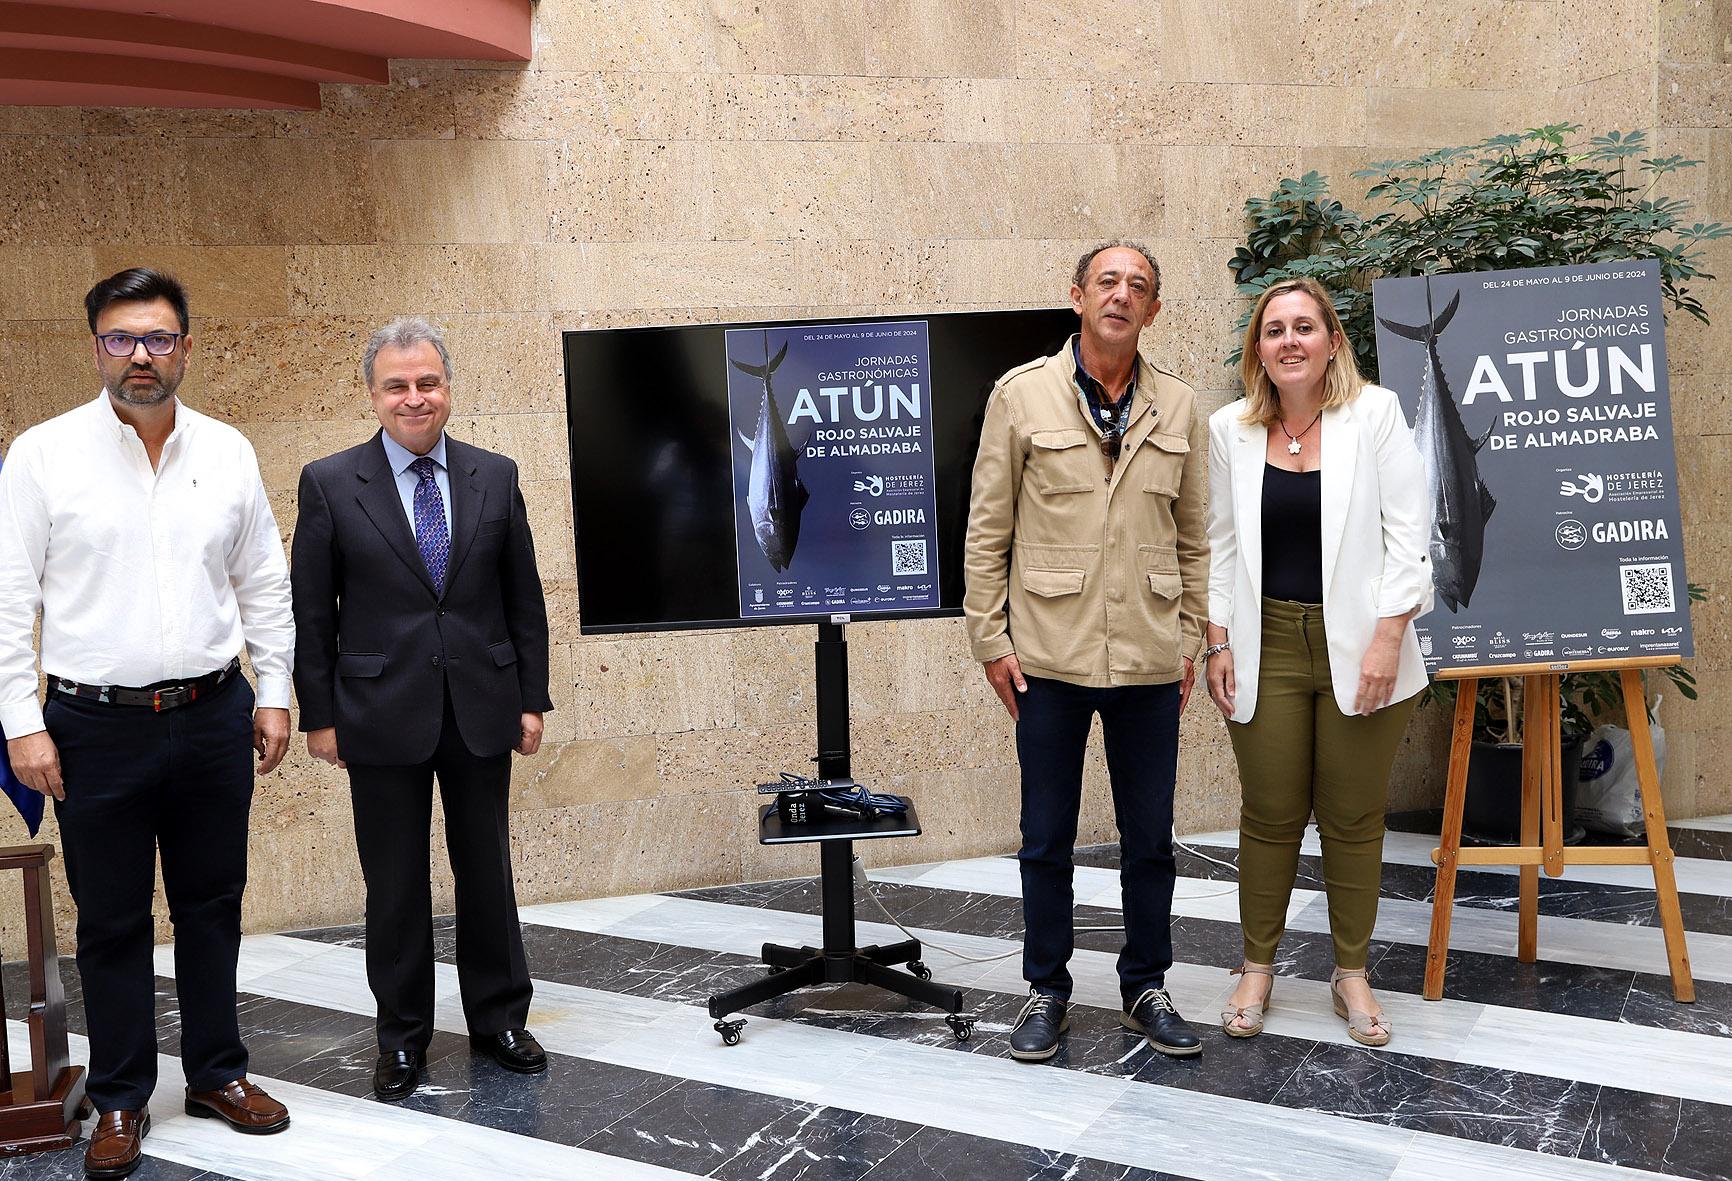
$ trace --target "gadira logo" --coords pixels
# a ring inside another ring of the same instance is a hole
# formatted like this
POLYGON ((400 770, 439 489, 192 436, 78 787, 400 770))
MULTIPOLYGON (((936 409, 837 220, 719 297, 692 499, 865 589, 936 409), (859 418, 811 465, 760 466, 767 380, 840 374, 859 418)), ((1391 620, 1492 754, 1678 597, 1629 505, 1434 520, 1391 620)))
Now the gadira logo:
POLYGON ((849 514, 849 523, 855 530, 867 530, 871 524, 871 516, 864 508, 855 508, 849 514))
POLYGON ((1556 525, 1555 536, 1558 545, 1567 550, 1578 550, 1587 543, 1587 530, 1581 522, 1574 519, 1567 519, 1556 525))

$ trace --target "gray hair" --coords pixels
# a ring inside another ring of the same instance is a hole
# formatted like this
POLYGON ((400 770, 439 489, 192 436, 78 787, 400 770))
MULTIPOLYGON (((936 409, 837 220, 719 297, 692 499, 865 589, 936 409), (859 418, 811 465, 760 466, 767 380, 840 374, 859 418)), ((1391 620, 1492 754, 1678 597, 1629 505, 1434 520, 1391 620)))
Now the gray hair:
POLYGON ((441 359, 447 384, 451 382, 453 374, 450 357, 442 332, 424 317, 400 317, 373 331, 365 347, 361 367, 366 387, 372 389, 375 361, 380 351, 387 347, 405 349, 424 343, 433 345, 441 359))
POLYGON ((1121 248, 1132 250, 1142 255, 1149 264, 1153 276, 1154 298, 1158 299, 1160 294, 1161 274, 1159 265, 1149 248, 1136 241, 1125 239, 1114 239, 1098 243, 1080 256, 1072 276, 1073 286, 1084 287, 1091 264, 1100 253, 1110 249, 1121 248))

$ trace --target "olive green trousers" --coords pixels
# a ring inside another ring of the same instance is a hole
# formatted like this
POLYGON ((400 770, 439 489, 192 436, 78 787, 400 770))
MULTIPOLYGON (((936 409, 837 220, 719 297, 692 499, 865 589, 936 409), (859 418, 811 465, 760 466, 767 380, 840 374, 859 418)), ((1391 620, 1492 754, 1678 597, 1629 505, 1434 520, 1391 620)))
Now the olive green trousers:
POLYGON ((1239 894, 1245 958, 1255 963, 1273 963, 1284 930, 1304 829, 1314 812, 1321 841, 1323 875, 1337 968, 1364 969, 1378 905, 1389 772, 1418 696, 1394 703, 1366 717, 1344 715, 1335 701, 1322 607, 1264 598, 1256 709, 1250 722, 1228 725, 1242 784, 1239 894))

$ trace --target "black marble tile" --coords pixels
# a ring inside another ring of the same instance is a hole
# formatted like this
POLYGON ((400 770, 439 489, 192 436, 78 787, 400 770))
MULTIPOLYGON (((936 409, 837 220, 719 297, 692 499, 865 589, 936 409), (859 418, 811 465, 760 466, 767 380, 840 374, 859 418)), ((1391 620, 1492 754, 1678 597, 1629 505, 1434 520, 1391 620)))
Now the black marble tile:
POLYGON ((792 993, 755 1007, 744 1015, 789 1020, 831 1029, 952 1050, 995 1055, 1008 1048, 1005 1042, 1023 1003, 1023 996, 965 989, 963 1011, 976 1020, 969 1041, 959 1042, 945 1021, 946 1014, 937 1008, 864 984, 822 985, 792 993))
POLYGON ((525 923, 523 933, 530 973, 535 979, 680 1003, 700 1002, 761 975, 764 966, 757 958, 651 941, 633 940, 525 923))
MULTIPOLYGON (((86 1181, 82 1164, 88 1141, 83 1139, 68 1149, 0 1159, 0 1181, 86 1181)), ((225 1175, 147 1155, 130 1175, 131 1181, 234 1181, 225 1175)))
POLYGON ((971 1136, 928 1126, 904 1143, 869 1174, 869 1181, 1189 1181, 1179 1173, 1161 1172, 971 1136))
POLYGON ((1556 1155, 1573 1156, 1590 1121, 1599 1089, 1594 1085, 1354 1047, 1319 1044, 1272 1099, 1280 1106, 1556 1155))
MULTIPOLYGON (((1670 976, 1637 972, 1620 1018, 1628 1023, 1719 1037, 1732 1037, 1732 983, 1694 979, 1695 1002, 1682 1004, 1674 999, 1670 976)), ((1732 1048, 1728 1048, 1728 1070, 1732 1072, 1732 1048)))
POLYGON ((1277 1036, 1267 1033, 1250 1038, 1232 1039, 1219 1028, 1217 1012, 1185 1014, 1202 1038, 1205 1053, 1199 1058, 1179 1059, 1146 1048, 1134 1077, 1135 1081, 1268 1104, 1307 1059, 1316 1044, 1307 1039, 1277 1036))
POLYGON ((913 1124, 687 1080, 661 1094, 581 1143, 584 1148, 703 1176, 732 1179, 774 1177, 787 1181, 850 1181, 862 1177, 920 1129, 913 1124))
POLYGON ((1728 1108, 1699 1101, 1644 1094, 1608 1087, 1602 1089, 1578 1153, 1584 1159, 1703 1181, 1732 1181, 1732 1118, 1728 1108))
POLYGON ((340 926, 284 932, 289 937, 341 946, 361 948, 365 946, 365 928, 361 923, 340 926))
POLYGON ((518 1074, 504 1069, 488 1057, 471 1052, 466 1039, 437 1034, 421 1084, 400 1106, 449 1119, 565 1145, 579 1145, 684 1081, 677 1077, 550 1053, 548 1071, 535 1075, 518 1074), (449 1052, 439 1045, 449 1038, 449 1052))
POLYGON ((1675 855, 1682 857, 1690 857, 1717 860, 1732 860, 1732 832, 1717 830, 1680 827, 1668 827, 1669 842, 1675 855))
MULTIPOLYGON (((1598 1020, 1619 1021, 1636 974, 1630 971, 1542 960, 1528 965, 1508 956, 1452 950, 1446 960, 1444 997, 1511 1008, 1551 1012, 1598 1020)), ((1423 991, 1427 949, 1417 944, 1373 944, 1370 960, 1373 987, 1417 995, 1423 991)))
MULTIPOLYGON (((6 1019, 23 1021, 27 1017, 30 1004, 30 982, 28 965, 22 961, 5 963, 0 969, 0 984, 4 991, 6 1019)), ((58 972, 69 1010, 82 1011, 82 993, 81 982, 72 956, 61 956, 58 961, 58 972)))

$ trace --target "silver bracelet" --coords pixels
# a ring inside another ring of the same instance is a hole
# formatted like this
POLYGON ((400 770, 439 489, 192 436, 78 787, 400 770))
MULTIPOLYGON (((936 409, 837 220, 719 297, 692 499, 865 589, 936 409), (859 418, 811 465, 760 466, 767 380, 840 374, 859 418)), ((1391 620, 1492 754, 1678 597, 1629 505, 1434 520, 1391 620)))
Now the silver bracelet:
POLYGON ((1217 644, 1209 645, 1203 650, 1202 657, 1206 661, 1213 656, 1219 653, 1232 650, 1230 641, 1217 644))

